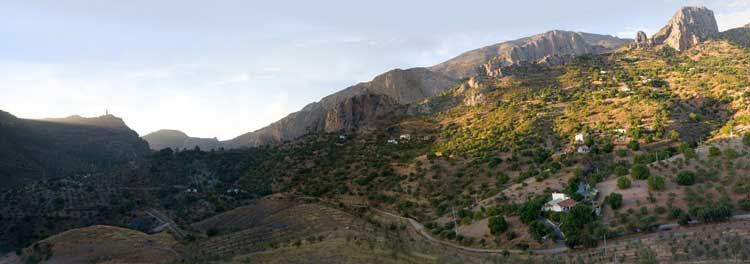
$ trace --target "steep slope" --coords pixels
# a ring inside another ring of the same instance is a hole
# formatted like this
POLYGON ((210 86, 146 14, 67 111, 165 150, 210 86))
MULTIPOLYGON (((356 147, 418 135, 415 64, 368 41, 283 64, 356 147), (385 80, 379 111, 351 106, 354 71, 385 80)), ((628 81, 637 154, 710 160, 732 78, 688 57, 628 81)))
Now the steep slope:
POLYGON ((163 129, 148 134, 142 137, 146 141, 148 142, 151 149, 155 150, 159 150, 167 148, 178 149, 192 149, 197 147, 203 150, 219 150, 223 145, 215 138, 204 138, 190 137, 182 131, 163 129))
POLYGON ((677 11, 668 23, 658 32, 651 39, 653 45, 666 45, 680 51, 685 50, 698 44, 708 39, 718 36, 719 30, 713 11, 703 7, 684 7, 677 11))
POLYGON ((58 177, 73 173, 91 172, 97 169, 109 167, 136 159, 149 153, 148 144, 139 138, 136 132, 129 129, 121 119, 110 115, 93 118, 72 117, 60 119, 32 120, 20 119, 6 112, 0 111, 0 182, 4 182, 0 188, 9 188, 20 183, 51 177, 58 177))
POLYGON ((489 61, 506 66, 521 62, 534 62, 548 57, 572 55, 580 55, 594 53, 600 53, 615 49, 629 43, 631 40, 618 38, 613 36, 555 30, 533 36, 496 44, 467 52, 447 61, 431 67, 431 70, 442 73, 454 78, 464 78, 476 75, 484 72, 484 65, 489 61))
POLYGON ((372 121, 376 121, 386 117, 397 117, 394 111, 402 105, 417 102, 423 99, 438 95, 439 93, 455 86, 457 81, 424 68, 414 68, 405 70, 398 69, 390 71, 376 77, 371 81, 358 84, 323 98, 320 102, 311 103, 300 110, 262 129, 242 135, 234 139, 224 142, 227 147, 234 147, 253 146, 293 139, 310 132, 330 132, 359 130, 370 126, 372 121), (358 110, 353 112, 346 110, 358 110))
POLYGON ((750 46, 750 23, 742 27, 731 29, 720 33, 720 38, 725 39, 737 44, 745 46, 750 46))

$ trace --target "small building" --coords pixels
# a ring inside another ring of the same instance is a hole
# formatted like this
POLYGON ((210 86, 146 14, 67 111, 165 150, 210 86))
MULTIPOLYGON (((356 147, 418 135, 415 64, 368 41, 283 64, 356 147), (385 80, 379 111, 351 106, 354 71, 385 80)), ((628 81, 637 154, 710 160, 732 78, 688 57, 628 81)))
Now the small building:
POLYGON ((546 203, 542 208, 543 211, 561 212, 564 213, 568 212, 571 208, 577 205, 577 201, 571 199, 563 193, 553 193, 552 196, 553 200, 546 203))
POLYGON ((400 134, 400 139, 403 140, 411 140, 411 135, 409 134, 402 134, 401 136, 400 134))
POLYGON ((578 146, 576 150, 578 154, 579 153, 588 153, 590 152, 590 148, 586 145, 580 145, 582 146, 578 146))
POLYGON ((389 139, 387 142, 387 144, 391 144, 396 145, 398 144, 398 141, 395 139, 389 139))
POLYGON ((623 135, 627 133, 627 129, 619 128, 620 129, 615 129, 614 132, 618 134, 623 135))
POLYGON ((625 86, 618 87, 618 91, 623 92, 630 92, 631 90, 631 88, 627 85, 623 85, 625 86))
POLYGON ((346 140, 347 139, 346 135, 340 135, 337 137, 341 140, 346 140))

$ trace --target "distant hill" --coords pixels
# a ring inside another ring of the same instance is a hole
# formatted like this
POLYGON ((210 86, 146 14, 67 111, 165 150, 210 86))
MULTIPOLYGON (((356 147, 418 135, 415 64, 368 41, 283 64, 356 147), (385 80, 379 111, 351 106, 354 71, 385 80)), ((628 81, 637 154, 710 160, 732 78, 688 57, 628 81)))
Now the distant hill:
POLYGON ((136 132, 127 127, 122 119, 111 115, 107 115, 93 118, 85 118, 78 116, 51 119, 35 120, 17 118, 9 113, 0 111, 0 183, 0 189, 11 187, 20 183, 52 177, 58 177, 73 173, 82 173, 110 167, 137 159, 149 153, 148 144, 137 136, 136 132))
POLYGON ((162 129, 148 134, 141 138, 148 142, 151 149, 155 150, 159 150, 167 148, 178 149, 194 149, 196 146, 202 150, 218 150, 222 148, 222 144, 217 138, 205 138, 191 137, 181 131, 177 130, 162 129))

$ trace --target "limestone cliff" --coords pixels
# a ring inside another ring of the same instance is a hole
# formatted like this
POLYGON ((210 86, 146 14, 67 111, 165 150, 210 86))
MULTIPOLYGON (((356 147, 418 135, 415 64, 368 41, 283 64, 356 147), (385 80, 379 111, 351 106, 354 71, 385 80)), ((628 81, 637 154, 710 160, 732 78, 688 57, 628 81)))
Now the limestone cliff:
POLYGON ((629 43, 633 40, 619 38, 611 36, 569 31, 554 30, 548 32, 516 40, 500 43, 467 52, 447 61, 431 67, 430 69, 458 79, 484 74, 492 76, 500 75, 501 67, 523 62, 552 61, 550 58, 556 57, 573 56, 611 51, 629 43))
POLYGON ((651 43, 654 45, 667 45, 677 50, 682 51, 694 46, 701 42, 717 36, 719 32, 717 23, 713 11, 703 7, 684 7, 677 11, 670 21, 658 32, 652 38, 651 43))

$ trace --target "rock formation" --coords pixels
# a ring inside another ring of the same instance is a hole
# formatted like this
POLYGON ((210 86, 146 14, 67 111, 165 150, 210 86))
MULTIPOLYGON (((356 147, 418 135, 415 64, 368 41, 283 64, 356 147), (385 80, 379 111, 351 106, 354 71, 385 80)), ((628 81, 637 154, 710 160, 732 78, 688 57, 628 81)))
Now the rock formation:
POLYGON ((636 38, 632 45, 632 47, 637 48, 641 48, 649 46, 649 40, 645 32, 641 31, 639 31, 636 36, 636 38))
POLYGON ((750 24, 743 27, 736 28, 728 30, 724 32, 720 33, 720 38, 724 39, 736 44, 745 46, 750 48, 750 24))
POLYGON ((579 55, 594 53, 600 53, 613 50, 633 41, 628 39, 622 39, 611 36, 569 31, 554 30, 544 33, 516 40, 500 43, 467 52, 440 64, 431 67, 430 69, 457 79, 470 77, 480 74, 486 74, 492 76, 502 75, 502 66, 506 66, 521 62, 535 62, 556 56, 579 55))
POLYGON ((228 141, 223 142, 226 147, 234 147, 253 146, 293 139, 309 132, 325 132, 350 131, 369 128, 370 124, 401 105, 414 103, 437 95, 441 92, 454 87, 458 82, 442 74, 433 72, 424 68, 414 68, 405 70, 398 69, 387 72, 376 77, 371 81, 358 84, 323 98, 321 101, 309 104, 302 109, 268 126, 253 132, 247 133, 228 141))
POLYGON ((718 26, 713 11, 703 7, 682 7, 663 28, 652 37, 651 43, 655 45, 666 45, 680 51, 688 49, 708 39, 718 36, 718 26))

